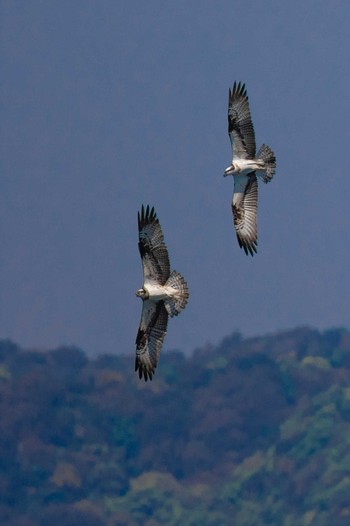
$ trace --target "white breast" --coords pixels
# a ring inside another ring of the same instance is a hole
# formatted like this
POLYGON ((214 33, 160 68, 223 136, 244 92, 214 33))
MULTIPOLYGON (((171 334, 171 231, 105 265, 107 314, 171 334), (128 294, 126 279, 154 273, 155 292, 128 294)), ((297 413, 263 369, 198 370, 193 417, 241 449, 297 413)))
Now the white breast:
POLYGON ((258 170, 260 165, 255 161, 254 160, 240 159, 236 159, 232 162, 234 162, 235 166, 239 168, 241 175, 248 173, 255 170, 258 170))
POLYGON ((153 284, 148 284, 145 288, 149 294, 149 298, 156 301, 164 299, 168 297, 168 296, 166 292, 165 287, 159 285, 153 284))

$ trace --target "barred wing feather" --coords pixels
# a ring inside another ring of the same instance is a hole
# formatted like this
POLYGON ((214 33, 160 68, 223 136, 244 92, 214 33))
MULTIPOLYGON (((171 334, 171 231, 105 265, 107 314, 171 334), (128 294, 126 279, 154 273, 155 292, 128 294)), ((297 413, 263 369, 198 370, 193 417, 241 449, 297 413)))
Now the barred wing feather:
POLYGON ((257 213, 258 191, 258 186, 256 174, 254 172, 247 176, 236 176, 234 179, 234 191, 232 205, 232 210, 235 228, 239 245, 244 250, 247 256, 249 252, 252 256, 257 252, 257 213))
POLYGON ((150 379, 151 381, 157 365, 163 341, 167 331, 168 315, 163 301, 154 302, 146 299, 143 304, 140 324, 136 340, 136 350, 135 371, 138 371, 140 380, 143 375, 145 380, 150 379))
POLYGON ((249 102, 247 92, 244 84, 234 82, 233 89, 229 89, 228 112, 228 130, 233 152, 233 159, 237 158, 242 159, 252 159, 255 157, 256 149, 255 135, 250 113, 249 102))
POLYGON ((170 266, 168 252, 167 248, 164 242, 164 238, 159 221, 153 207, 151 208, 147 205, 146 210, 142 204, 141 212, 138 213, 138 219, 139 241, 138 245, 142 261, 144 278, 144 283, 156 283, 161 285, 165 284, 170 274, 170 266))

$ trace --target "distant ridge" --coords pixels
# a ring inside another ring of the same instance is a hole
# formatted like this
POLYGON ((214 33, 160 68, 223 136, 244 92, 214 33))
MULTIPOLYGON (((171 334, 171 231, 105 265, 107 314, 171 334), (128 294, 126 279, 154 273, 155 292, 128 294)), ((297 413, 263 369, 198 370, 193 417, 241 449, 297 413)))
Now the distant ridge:
POLYGON ((348 507, 350 458, 350 331, 341 327, 323 331, 302 327, 261 337, 243 338, 238 332, 224 338, 219 345, 199 348, 187 357, 179 351, 165 351, 159 367, 161 373, 150 383, 140 383, 133 373, 131 355, 102 355, 90 360, 79 348, 61 347, 47 352, 26 350, 7 340, 0 341, 0 485, 0 523, 9 526, 55 526, 81 523, 86 526, 160 524, 247 526, 249 520, 251 524, 303 524, 312 517, 311 525, 344 525, 348 507))

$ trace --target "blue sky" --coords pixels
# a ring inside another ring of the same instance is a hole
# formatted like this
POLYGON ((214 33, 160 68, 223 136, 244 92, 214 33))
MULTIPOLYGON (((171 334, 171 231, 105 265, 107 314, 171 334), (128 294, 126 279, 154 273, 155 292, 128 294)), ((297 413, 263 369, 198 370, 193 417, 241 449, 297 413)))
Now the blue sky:
POLYGON ((27 347, 45 348, 66 344, 78 345, 90 353, 132 352, 142 306, 134 291, 142 285, 142 272, 137 246, 137 212, 142 203, 154 205, 162 225, 173 266, 187 278, 191 296, 185 312, 170 322, 164 349, 177 348, 187 351, 209 342, 216 343, 236 329, 246 335, 260 334, 306 324, 321 328, 349 326, 350 200, 347 160, 350 139, 349 122, 350 4, 346 1, 281 2, 273 0, 240 2, 233 0, 190 2, 86 0, 36 1, 24 2, 3 1, 1 5, 1 67, 2 75, 0 244, 0 338, 9 338, 27 347), (247 83, 258 148, 263 141, 272 147, 277 156, 277 171, 272 184, 259 187, 259 255, 249 259, 235 242, 230 206, 234 181, 222 176, 232 157, 227 132, 227 93, 235 79, 247 83))

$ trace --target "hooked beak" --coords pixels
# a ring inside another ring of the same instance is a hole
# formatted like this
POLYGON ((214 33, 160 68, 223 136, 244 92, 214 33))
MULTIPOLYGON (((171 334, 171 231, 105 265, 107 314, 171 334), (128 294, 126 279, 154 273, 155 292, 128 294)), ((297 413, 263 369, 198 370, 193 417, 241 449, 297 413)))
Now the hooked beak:
POLYGON ((224 175, 224 177, 231 175, 234 171, 234 167, 232 164, 227 168, 226 168, 223 175, 224 175))
POLYGON ((149 294, 147 290, 143 288, 136 290, 136 296, 140 297, 143 300, 145 300, 149 298, 149 294))

